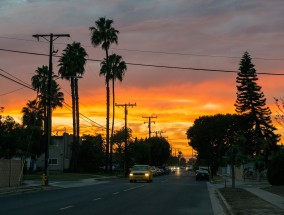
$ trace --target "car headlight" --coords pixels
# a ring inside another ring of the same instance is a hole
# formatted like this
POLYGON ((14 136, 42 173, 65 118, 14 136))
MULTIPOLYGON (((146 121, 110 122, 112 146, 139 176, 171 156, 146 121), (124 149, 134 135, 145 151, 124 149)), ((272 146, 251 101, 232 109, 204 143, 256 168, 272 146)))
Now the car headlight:
POLYGON ((149 173, 145 173, 145 176, 148 177, 149 177, 149 173))
POLYGON ((130 173, 129 176, 133 176, 133 173, 130 173))

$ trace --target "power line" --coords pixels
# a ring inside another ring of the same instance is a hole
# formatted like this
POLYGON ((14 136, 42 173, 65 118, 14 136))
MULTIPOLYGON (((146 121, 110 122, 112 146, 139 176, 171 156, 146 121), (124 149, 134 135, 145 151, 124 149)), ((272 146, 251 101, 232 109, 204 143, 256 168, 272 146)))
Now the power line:
MULTIPOLYGON (((89 124, 91 122, 95 124, 95 126, 100 128, 105 129, 105 127, 94 121, 88 117, 81 113, 79 113, 80 115, 81 116, 85 118, 90 121, 89 124)), ((64 101, 62 102, 67 106, 72 109, 72 106, 70 105, 64 101)), ((71 111, 70 108, 69 110, 71 111)))
POLYGON ((26 85, 30 85, 29 84, 19 79, 6 71, 0 68, 0 72, 1 71, 7 74, 20 82, 21 82, 26 85))
MULTIPOLYGON (((237 73, 240 72, 236 70, 232 70, 214 69, 201 68, 189 67, 169 66, 163 65, 147 64, 137 63, 125 63, 128 65, 138 66, 149 67, 161 68, 172 69, 184 70, 203 71, 213 72, 232 73, 237 73)), ((37 53, 24 51, 19 51, 7 49, 4 49, 0 48, 0 51, 4 51, 17 53, 34 55, 45 56, 49 56, 46 54, 37 53)), ((284 76, 284 73, 273 73, 261 72, 257 72, 258 75, 262 75, 279 76, 284 76)), ((87 59, 88 61, 101 62, 100 60, 92 59, 87 59)), ((59 56, 53 56, 56 57, 61 57, 59 56)))
MULTIPOLYGON (((15 78, 20 81, 17 81, 0 73, 0 77, 1 76, 13 82, 23 86, 23 88, 18 89, 8 93, 2 94, 0 96, 1 96, 12 93, 21 89, 26 88, 30 89, 31 90, 35 91, 32 87, 27 84, 23 84, 25 83, 19 79, 15 77, 15 78)), ((96 127, 100 128, 105 129, 105 127, 96 122, 84 115, 85 114, 80 113, 80 115, 86 119, 88 119, 90 124, 93 125, 90 122, 94 123, 96 127)), ((73 108, 70 105, 63 101, 66 106, 64 107, 68 106, 69 108, 73 108)), ((5 71, 4 70, 0 69, 1 71, 5 71)))
POLYGON ((9 77, 7 77, 7 76, 0 73, 0 77, 1 76, 11 81, 23 86, 32 90, 35 90, 33 88, 20 82, 13 79, 9 77))
MULTIPOLYGON (((146 53, 160 54, 171 55, 187 56, 202 57, 219 58, 223 58, 240 59, 240 57, 234 56, 217 55, 201 54, 187 53, 173 52, 159 51, 147 50, 135 49, 113 48, 113 47, 109 49, 123 51, 135 52, 146 53)), ((12 37, 2 36, 0 36, 0 39, 4 39, 17 40, 21 41, 34 42, 34 40, 25 39, 12 37)), ((259 60, 263 60, 270 61, 268 60, 275 61, 280 61, 284 60, 283 58, 270 58, 256 57, 252 57, 252 59, 259 60)), ((56 44, 65 45, 67 44, 65 43, 54 43, 56 44)), ((85 45, 83 46, 86 47, 91 47, 93 46, 85 45)), ((42 42, 47 43, 44 41, 39 41, 42 42)))
POLYGON ((27 87, 22 87, 20 88, 6 93, 0 94, 0 97, 3 96, 10 94, 11 94, 18 91, 23 89, 27 87))
MULTIPOLYGON (((109 48, 115 50, 127 51, 134 52, 149 53, 160 54, 173 55, 188 56, 203 57, 220 58, 231 58, 240 59, 240 57, 234 56, 216 55, 197 54, 189 53, 183 53, 173 52, 155 51, 147 50, 131 49, 113 48, 109 48)), ((258 57, 254 57, 251 59, 264 60, 280 61, 284 60, 284 59, 278 58, 266 58, 258 57)))

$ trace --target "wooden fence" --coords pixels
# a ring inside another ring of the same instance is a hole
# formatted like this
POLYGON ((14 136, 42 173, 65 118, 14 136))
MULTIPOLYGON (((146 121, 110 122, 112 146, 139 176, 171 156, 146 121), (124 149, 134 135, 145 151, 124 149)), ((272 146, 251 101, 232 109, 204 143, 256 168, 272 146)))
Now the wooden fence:
POLYGON ((23 162, 20 160, 1 159, 0 160, 0 187, 11 187, 18 186, 22 183, 23 162))

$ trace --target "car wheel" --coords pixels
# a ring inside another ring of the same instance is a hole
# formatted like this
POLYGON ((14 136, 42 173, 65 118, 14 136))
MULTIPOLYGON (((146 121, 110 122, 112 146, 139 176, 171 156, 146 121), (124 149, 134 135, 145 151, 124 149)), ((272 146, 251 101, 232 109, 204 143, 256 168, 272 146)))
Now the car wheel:
POLYGON ((133 183, 133 181, 131 180, 128 182, 133 183))

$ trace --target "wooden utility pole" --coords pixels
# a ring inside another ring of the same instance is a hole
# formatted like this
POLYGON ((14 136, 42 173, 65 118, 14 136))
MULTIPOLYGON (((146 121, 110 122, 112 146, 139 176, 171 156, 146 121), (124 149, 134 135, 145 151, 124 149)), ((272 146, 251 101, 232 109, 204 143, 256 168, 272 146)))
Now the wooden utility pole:
POLYGON ((135 104, 131 104, 129 103, 127 104, 115 104, 115 106, 120 107, 124 107, 125 115, 125 141, 124 158, 124 175, 127 176, 128 169, 127 160, 127 142, 128 136, 127 121, 128 109, 126 108, 136 106, 136 102, 135 104))
POLYGON ((155 131, 151 133, 155 133, 156 135, 157 138, 159 133, 161 138, 162 137, 162 133, 167 133, 164 131, 155 131))
MULTIPOLYGON (((149 136, 150 139, 151 135, 151 122, 152 124, 151 119, 153 118, 157 118, 157 116, 152 116, 146 117, 148 116, 142 116, 142 118, 147 118, 148 120, 149 136)), ((153 123, 155 123, 154 121, 153 123)), ((145 122, 144 123, 145 125, 145 122)))
POLYGON ((51 96, 51 92, 52 74, 53 74, 52 67, 52 63, 53 45, 53 41, 60 37, 70 37, 70 35, 68 34, 37 34, 32 36, 36 38, 39 40, 40 36, 46 40, 50 43, 49 62, 49 68, 48 81, 47 88, 48 86, 47 93, 47 103, 46 112, 47 110, 46 118, 44 123, 47 124, 43 127, 45 127, 45 163, 44 173, 45 175, 45 181, 44 185, 48 185, 48 171, 49 151, 49 147, 51 138, 52 122, 51 118, 52 118, 51 96))

